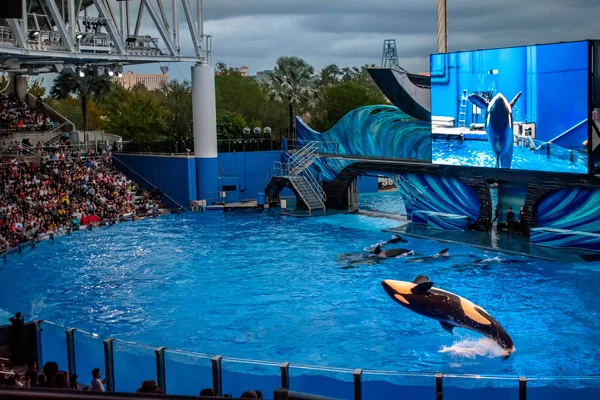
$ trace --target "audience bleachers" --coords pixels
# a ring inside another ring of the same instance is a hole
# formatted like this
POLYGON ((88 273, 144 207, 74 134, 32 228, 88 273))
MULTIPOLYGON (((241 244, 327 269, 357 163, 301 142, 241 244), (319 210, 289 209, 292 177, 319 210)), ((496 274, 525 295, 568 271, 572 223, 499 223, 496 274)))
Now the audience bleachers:
POLYGON ((22 132, 45 131, 54 127, 58 122, 52 120, 47 114, 40 110, 32 110, 26 103, 22 101, 14 94, 0 94, 0 135, 6 137, 15 132, 22 132))
POLYGON ((103 157, 98 156, 91 152, 83 153, 78 151, 64 152, 58 150, 44 158, 39 166, 14 158, 4 159, 0 164, 0 250, 6 250, 28 241, 42 239, 50 233, 58 234, 94 226, 106 225, 124 220, 159 215, 165 211, 161 205, 158 193, 141 189, 112 166, 109 153, 103 157))

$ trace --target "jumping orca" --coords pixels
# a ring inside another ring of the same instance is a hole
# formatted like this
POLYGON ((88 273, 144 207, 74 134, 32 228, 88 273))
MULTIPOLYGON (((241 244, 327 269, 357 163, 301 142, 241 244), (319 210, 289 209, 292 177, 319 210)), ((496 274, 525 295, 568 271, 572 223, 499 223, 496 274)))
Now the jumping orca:
POLYGON ((413 282, 389 280, 383 280, 382 285, 387 294, 397 302, 412 311, 423 316, 439 321, 443 329, 452 334, 454 327, 460 327, 477 332, 493 340, 505 350, 505 360, 515 351, 514 343, 502 326, 484 310, 477 305, 455 294, 433 287, 434 283, 423 275, 418 275, 413 282))
POLYGON ((512 108, 523 92, 519 92, 509 104, 508 100, 500 92, 489 102, 478 94, 471 94, 467 97, 471 102, 481 109, 486 110, 486 122, 485 126, 488 139, 496 158, 496 168, 510 168, 512 162, 514 139, 512 117, 512 108))
POLYGON ((400 248, 396 248, 387 250, 383 250, 381 249, 381 245, 377 245, 373 253, 376 256, 380 258, 392 258, 404 255, 414 254, 415 253, 411 250, 400 248))

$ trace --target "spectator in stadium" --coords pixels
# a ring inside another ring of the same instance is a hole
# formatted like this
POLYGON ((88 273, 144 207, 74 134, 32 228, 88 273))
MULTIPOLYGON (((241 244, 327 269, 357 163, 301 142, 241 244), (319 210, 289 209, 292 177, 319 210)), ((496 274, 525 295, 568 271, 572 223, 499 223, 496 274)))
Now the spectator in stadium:
POLYGON ((93 378, 91 382, 91 391, 98 391, 103 392, 105 391, 104 386, 104 385, 107 381, 107 377, 103 380, 101 380, 100 368, 95 368, 92 372, 92 378, 93 378))

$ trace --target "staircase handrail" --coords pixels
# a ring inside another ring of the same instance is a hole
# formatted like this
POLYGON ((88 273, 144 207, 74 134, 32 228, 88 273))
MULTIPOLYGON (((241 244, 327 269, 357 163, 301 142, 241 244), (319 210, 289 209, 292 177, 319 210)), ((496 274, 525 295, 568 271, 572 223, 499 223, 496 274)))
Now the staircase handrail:
POLYGON ((327 199, 327 198, 326 194, 321 186, 318 181, 310 170, 306 169, 303 175, 307 180, 310 186, 318 197, 322 199, 323 206, 327 199))
POLYGON ((159 190, 163 196, 164 196, 178 206, 179 208, 187 211, 187 207, 184 207, 171 197, 157 187, 149 181, 134 170, 128 166, 122 161, 120 160, 113 154, 111 158, 112 160, 116 160, 117 161, 126 168, 140 178, 154 189, 159 190))

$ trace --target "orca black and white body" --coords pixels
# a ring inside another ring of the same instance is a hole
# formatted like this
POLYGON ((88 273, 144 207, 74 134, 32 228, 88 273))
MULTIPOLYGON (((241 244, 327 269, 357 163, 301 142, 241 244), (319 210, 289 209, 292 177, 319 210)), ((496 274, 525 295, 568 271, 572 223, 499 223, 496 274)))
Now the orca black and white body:
POLYGON ((409 242, 405 239, 397 235, 393 235, 392 239, 391 239, 384 243, 388 244, 407 243, 409 242))
POLYGON ((373 252, 373 253, 376 257, 383 258, 393 258, 406 255, 413 254, 415 253, 411 250, 400 248, 396 248, 387 250, 383 250, 381 249, 381 245, 377 245, 373 252))
POLYGON ((382 285, 387 294, 398 303, 412 311, 423 316, 439 321, 443 329, 453 334, 453 328, 458 327, 468 329, 481 334, 493 340, 504 349, 506 359, 515 351, 513 341, 502 326, 482 308, 468 300, 450 292, 433 287, 433 283, 425 276, 420 275, 412 282, 389 280, 383 280, 382 285))
POLYGON ((432 256, 427 256, 412 258, 408 262, 415 263, 430 263, 435 261, 441 258, 449 257, 450 256, 448 248, 442 250, 436 254, 432 256))
POLYGON ((519 92, 510 103, 500 92, 489 102, 478 94, 471 94, 467 97, 471 102, 481 109, 486 110, 486 122, 485 126, 488 139, 496 158, 496 168, 511 168, 514 144, 513 122, 512 113, 514 105, 523 92, 519 92))

